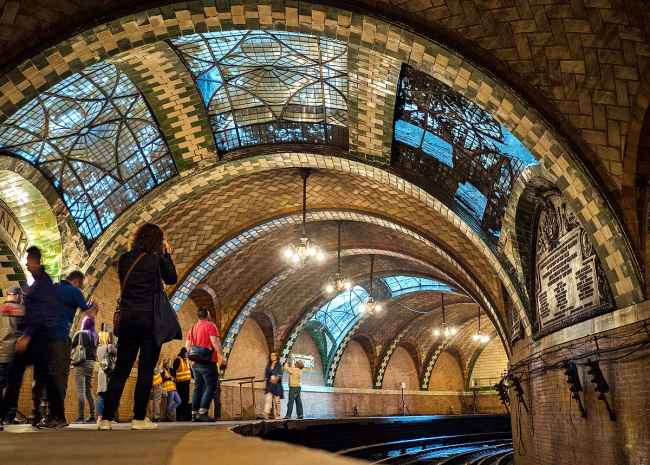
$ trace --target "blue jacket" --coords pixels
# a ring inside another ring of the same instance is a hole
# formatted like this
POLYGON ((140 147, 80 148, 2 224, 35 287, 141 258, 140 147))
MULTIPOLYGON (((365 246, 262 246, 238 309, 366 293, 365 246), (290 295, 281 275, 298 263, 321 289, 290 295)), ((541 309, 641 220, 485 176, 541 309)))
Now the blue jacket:
POLYGON ((42 266, 40 272, 34 274, 34 283, 26 289, 24 293, 24 297, 25 315, 21 325, 24 336, 32 336, 39 334, 54 335, 57 324, 60 320, 61 306, 57 296, 56 289, 50 277, 42 266))
POLYGON ((84 311, 88 310, 90 307, 86 301, 80 289, 74 286, 64 279, 55 286, 58 298, 62 307, 61 312, 60 319, 57 323, 56 333, 57 337, 68 337, 77 309, 84 311))

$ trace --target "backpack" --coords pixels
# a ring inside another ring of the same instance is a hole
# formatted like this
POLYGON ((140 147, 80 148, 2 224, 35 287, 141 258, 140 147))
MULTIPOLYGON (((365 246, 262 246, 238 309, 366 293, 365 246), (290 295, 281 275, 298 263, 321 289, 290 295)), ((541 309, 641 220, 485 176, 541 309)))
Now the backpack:
POLYGON ((77 343, 73 348, 71 354, 71 365, 76 366, 83 364, 87 359, 86 349, 83 343, 83 337, 84 331, 79 331, 77 334, 79 335, 77 343))

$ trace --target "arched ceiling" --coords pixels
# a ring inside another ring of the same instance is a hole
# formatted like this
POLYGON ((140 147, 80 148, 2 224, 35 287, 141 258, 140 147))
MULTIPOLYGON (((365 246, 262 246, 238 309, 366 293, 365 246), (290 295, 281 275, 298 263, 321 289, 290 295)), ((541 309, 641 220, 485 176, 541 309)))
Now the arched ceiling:
MULTIPOLYGON (((648 16, 638 0, 629 0, 618 10, 585 0, 559 5, 487 2, 363 0, 353 7, 329 0, 330 8, 302 2, 190 3, 171 6, 162 1, 140 2, 137 12, 110 0, 78 5, 34 2, 32 15, 17 1, 2 5, 2 21, 17 43, 0 41, 0 65, 19 64, 0 80, 0 146, 12 153, 1 158, 28 160, 50 180, 47 201, 67 206, 56 211, 64 256, 78 256, 93 288, 143 220, 161 224, 168 234, 183 282, 176 289, 174 304, 180 305, 201 284, 214 291, 224 330, 246 309, 273 316, 278 342, 284 341, 302 314, 319 300, 326 265, 289 274, 277 251, 294 237, 300 204, 300 178, 293 166, 318 166, 309 183, 310 235, 330 252, 335 248, 334 220, 346 219, 344 271, 361 280, 368 249, 378 252, 378 273, 419 273, 453 281, 488 311, 500 336, 507 341, 504 288, 529 333, 525 268, 506 234, 496 243, 503 212, 517 213, 507 199, 518 172, 501 152, 516 145, 541 162, 537 170, 564 193, 593 239, 619 307, 642 300, 637 262, 618 217, 594 179, 604 179, 609 193, 622 188, 622 157, 634 106, 643 101, 638 85, 648 61, 648 16), (400 80, 410 68, 423 82, 406 93, 400 80), (499 183, 506 186, 492 205, 483 197, 499 183), (412 125, 408 132, 397 131, 395 119, 412 125), (273 280, 252 308, 245 305, 273 280), (379 18, 379 14, 404 21, 402 26, 379 18), (71 37, 67 31, 89 29, 93 30, 71 37), (491 218, 483 222, 483 211, 493 209, 491 218), (431 101, 450 103, 442 111, 431 101), (54 47, 39 50, 39 40, 54 47)), ((374 338, 384 355, 397 338, 416 349, 424 363, 435 345, 418 325, 406 326, 402 309, 391 309, 383 326, 372 329, 379 319, 362 321, 357 334, 374 338)), ((403 297, 419 309, 431 303, 425 294, 403 297)), ((469 309, 457 323, 470 332, 469 309)), ((419 316, 426 327, 434 324, 434 315, 419 316)), ((206 292, 196 291, 193 298, 210 303, 206 292)))

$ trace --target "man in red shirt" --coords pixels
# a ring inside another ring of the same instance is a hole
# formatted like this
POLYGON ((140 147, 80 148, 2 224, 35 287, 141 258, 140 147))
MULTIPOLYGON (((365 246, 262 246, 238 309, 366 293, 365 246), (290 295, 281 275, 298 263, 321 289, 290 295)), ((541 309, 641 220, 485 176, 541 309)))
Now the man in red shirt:
POLYGON ((217 365, 223 365, 224 359, 218 328, 209 318, 209 313, 207 309, 201 307, 198 311, 198 320, 187 335, 186 346, 189 354, 189 358, 193 363, 193 369, 195 384, 192 401, 192 420, 200 422, 210 422, 215 420, 207 415, 210 407, 218 381, 217 365))

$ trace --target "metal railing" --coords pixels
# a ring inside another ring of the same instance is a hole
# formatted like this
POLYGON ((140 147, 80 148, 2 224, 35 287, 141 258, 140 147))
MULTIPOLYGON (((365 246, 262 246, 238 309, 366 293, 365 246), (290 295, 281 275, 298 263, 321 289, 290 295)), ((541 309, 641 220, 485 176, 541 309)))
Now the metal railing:
POLYGON ((255 383, 262 383, 266 381, 263 379, 255 379, 255 376, 249 376, 247 377, 229 378, 220 380, 221 384, 228 382, 236 382, 239 386, 239 394, 240 416, 241 419, 245 419, 244 410, 244 405, 243 396, 244 388, 250 385, 250 389, 252 401, 252 408, 251 412, 250 419, 256 419, 256 406, 255 387, 255 383))

